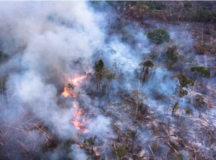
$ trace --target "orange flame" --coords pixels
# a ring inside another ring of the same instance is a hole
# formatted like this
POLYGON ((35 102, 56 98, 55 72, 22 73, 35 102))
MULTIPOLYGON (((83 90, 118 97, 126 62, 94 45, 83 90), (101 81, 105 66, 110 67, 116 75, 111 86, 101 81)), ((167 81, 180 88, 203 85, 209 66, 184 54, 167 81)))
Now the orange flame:
MULTIPOLYGON (((68 80, 70 84, 71 83, 73 85, 77 85, 90 74, 88 73, 87 73, 84 75, 73 78, 69 78, 68 80)), ((72 91, 73 90, 66 87, 64 87, 64 92, 63 90, 62 95, 65 97, 73 96, 75 95, 71 93, 72 91)))
POLYGON ((93 149, 96 156, 99 156, 98 148, 94 146, 93 149))
POLYGON ((85 127, 84 122, 85 124, 85 119, 80 120, 81 117, 80 116, 85 112, 81 109, 80 109, 76 103, 73 103, 73 106, 76 110, 73 116, 74 118, 75 119, 70 122, 77 128, 77 129, 82 131, 83 133, 87 133, 88 131, 85 127))
POLYGON ((64 88, 64 92, 63 90, 62 95, 65 97, 69 97, 70 95, 70 94, 67 88, 65 86, 64 88))
POLYGON ((69 82, 74 85, 76 85, 81 82, 81 81, 87 77, 87 74, 82 76, 69 79, 69 82))
POLYGON ((77 146, 81 147, 85 146, 83 144, 77 143, 76 144, 77 146))
MULTIPOLYGON (((73 115, 73 120, 70 122, 79 130, 83 132, 81 133, 87 133, 88 131, 85 126, 85 119, 82 119, 81 115, 85 112, 80 108, 79 108, 78 104, 74 102, 73 105, 73 106, 75 109, 76 110, 74 114, 73 115)), ((91 73, 86 72, 85 75, 79 76, 74 78, 70 78, 68 79, 69 83, 75 86, 76 85, 77 85, 91 73)), ((66 97, 73 96, 71 97, 76 97, 76 94, 75 94, 73 89, 66 87, 64 87, 64 91, 62 93, 63 96, 66 97)))

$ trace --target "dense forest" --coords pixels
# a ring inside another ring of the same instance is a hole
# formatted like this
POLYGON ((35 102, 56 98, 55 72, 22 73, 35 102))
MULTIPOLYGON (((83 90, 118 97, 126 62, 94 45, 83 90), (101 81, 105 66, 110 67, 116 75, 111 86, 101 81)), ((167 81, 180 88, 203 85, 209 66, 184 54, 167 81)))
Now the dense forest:
POLYGON ((212 1, 114 1, 76 1, 72 2, 0 2, 0 143, 0 160, 216 160, 216 155, 216 25, 216 2, 212 1))

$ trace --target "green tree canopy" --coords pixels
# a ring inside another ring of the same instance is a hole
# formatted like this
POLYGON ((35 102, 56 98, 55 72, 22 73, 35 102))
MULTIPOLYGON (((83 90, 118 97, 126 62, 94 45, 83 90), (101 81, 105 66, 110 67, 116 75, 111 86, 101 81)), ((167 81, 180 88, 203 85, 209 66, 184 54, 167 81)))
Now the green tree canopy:
POLYGON ((183 74, 178 74, 174 76, 177 77, 179 81, 181 87, 188 87, 188 85, 192 85, 193 86, 194 85, 194 81, 188 78, 183 74))
POLYGON ((172 62, 176 62, 178 59, 178 54, 176 50, 178 48, 175 46, 171 46, 173 47, 169 47, 166 52, 165 55, 168 61, 174 63, 172 62))
POLYGON ((150 42, 157 44, 161 44, 165 42, 169 42, 170 38, 170 36, 168 32, 164 29, 157 29, 153 30, 154 31, 148 33, 147 36, 150 40, 150 42))
POLYGON ((100 60, 95 62, 94 69, 96 72, 99 72, 103 70, 104 66, 104 62, 100 59, 100 60))
POLYGON ((153 61, 148 60, 139 64, 146 67, 150 67, 150 68, 154 66, 155 65, 151 62, 153 61))
POLYGON ((129 133, 130 138, 134 141, 138 136, 138 134, 137 130, 129 130, 128 135, 129 133))
POLYGON ((143 82, 145 81, 148 75, 149 71, 148 72, 149 68, 151 68, 155 65, 151 62, 153 61, 148 60, 144 62, 142 62, 139 64, 143 67, 142 68, 141 74, 143 75, 141 75, 143 82))
POLYGON ((122 145, 112 150, 116 151, 115 152, 118 159, 118 160, 122 159, 125 154, 126 154, 126 150, 124 145, 122 145))
POLYGON ((174 77, 178 78, 180 85, 180 87, 178 93, 179 96, 182 97, 188 94, 188 91, 181 88, 185 87, 189 87, 187 86, 189 85, 193 86, 194 85, 194 81, 190 79, 187 77, 185 76, 187 75, 182 74, 178 74, 174 76, 174 77))
POLYGON ((208 78, 210 77, 210 70, 205 68, 206 67, 200 66, 195 66, 197 67, 193 67, 192 66, 191 71, 196 73, 200 76, 202 76, 208 78))
POLYGON ((105 66, 104 68, 104 63, 101 59, 98 61, 96 61, 94 67, 93 67, 95 71, 95 73, 94 73, 97 79, 100 80, 103 78, 104 74, 104 70, 105 66))

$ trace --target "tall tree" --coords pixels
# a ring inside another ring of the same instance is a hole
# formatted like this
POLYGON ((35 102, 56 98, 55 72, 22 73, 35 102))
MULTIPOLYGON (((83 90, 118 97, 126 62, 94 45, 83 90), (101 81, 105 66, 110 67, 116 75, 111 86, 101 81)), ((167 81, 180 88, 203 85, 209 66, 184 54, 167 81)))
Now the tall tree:
POLYGON ((131 147, 130 151, 133 152, 134 146, 134 142, 137 137, 138 137, 138 133, 137 130, 129 130, 129 136, 131 139, 131 147))
POLYGON ((88 144, 91 146, 91 153, 93 156, 94 152, 93 148, 95 144, 96 136, 92 137, 89 137, 91 138, 87 139, 88 144))
POLYGON ((94 68, 96 72, 98 72, 102 71, 103 67, 104 67, 104 63, 100 58, 100 60, 95 62, 94 68))
POLYGON ((147 99, 146 95, 144 93, 134 90, 133 90, 131 94, 131 96, 135 99, 136 107, 135 118, 137 118, 137 113, 138 115, 139 108, 141 105, 141 103, 139 103, 145 99, 147 99))
POLYGON ((97 87, 99 91, 101 88, 101 83, 102 79, 105 79, 105 83, 106 91, 107 92, 109 88, 109 85, 113 79, 114 79, 116 75, 113 71, 113 69, 108 69, 110 68, 105 67, 103 62, 101 59, 98 61, 96 61, 94 67, 95 73, 94 73, 97 80, 97 87))
POLYGON ((106 89, 106 93, 109 89, 109 87, 112 80, 115 79, 116 75, 116 74, 111 71, 113 70, 108 70, 108 71, 105 76, 107 82, 106 89))
POLYGON ((190 79, 187 77, 185 76, 187 75, 182 74, 178 74, 174 76, 174 77, 178 78, 180 85, 179 92, 178 90, 178 94, 180 97, 184 97, 183 96, 188 94, 187 90, 182 89, 185 88, 186 88, 190 85, 193 86, 194 85, 194 81, 190 79))
MULTIPOLYGON (((194 91, 197 79, 200 78, 205 77, 206 78, 210 78, 210 70, 205 68, 206 67, 200 66, 195 66, 197 67, 192 67, 191 70, 194 74, 195 72, 196 78, 196 79, 194 83, 194 86, 192 92, 194 91)), ((191 96, 191 100, 192 102, 192 98, 191 96)))
POLYGON ((97 89, 99 90, 101 85, 101 81, 103 77, 104 63, 101 59, 100 60, 95 62, 95 64, 93 68, 94 68, 95 73, 94 73, 97 80, 97 89))
POLYGON ((145 81, 147 77, 149 72, 149 68, 152 68, 154 65, 152 61, 148 60, 144 62, 141 62, 140 65, 142 66, 141 77, 142 81, 145 81))

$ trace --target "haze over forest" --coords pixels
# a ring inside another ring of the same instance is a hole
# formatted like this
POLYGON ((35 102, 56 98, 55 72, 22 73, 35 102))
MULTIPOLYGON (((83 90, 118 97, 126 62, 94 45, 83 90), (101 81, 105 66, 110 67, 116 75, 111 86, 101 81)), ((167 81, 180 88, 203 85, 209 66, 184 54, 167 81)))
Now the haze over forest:
POLYGON ((199 1, 173 1, 169 2, 157 1, 113 1, 31 2, 5 2, 1 1, 0 7, 0 160, 216 160, 216 23, 216 2, 199 1))

